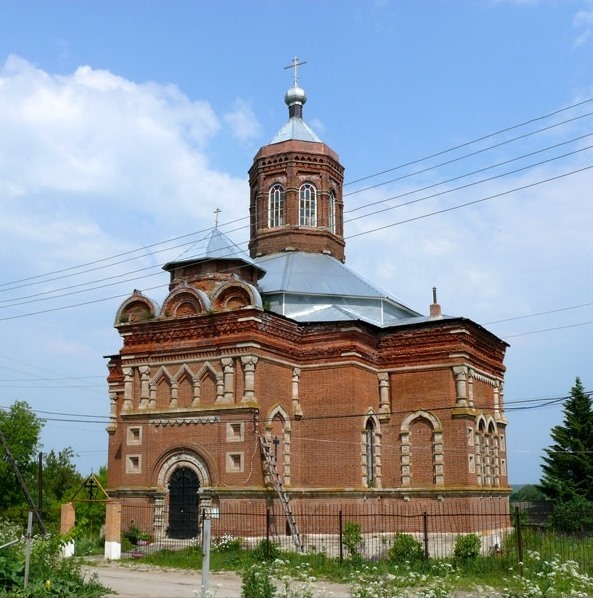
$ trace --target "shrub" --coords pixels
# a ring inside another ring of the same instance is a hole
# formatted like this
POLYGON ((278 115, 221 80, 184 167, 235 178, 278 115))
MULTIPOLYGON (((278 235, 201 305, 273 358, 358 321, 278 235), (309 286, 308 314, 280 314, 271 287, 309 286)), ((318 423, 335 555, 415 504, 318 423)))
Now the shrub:
POLYGON ((269 571, 266 565, 258 564, 253 564, 242 572, 242 577, 241 594, 242 598, 273 598, 276 592, 275 588, 271 580, 269 571))
POLYGON ((240 550, 242 546, 240 538, 227 534, 222 536, 214 539, 211 544, 211 551, 219 553, 232 552, 240 550))
MULTIPOLYGON (((75 557, 65 559, 60 556, 64 538, 54 534, 47 534, 42 536, 35 536, 32 541, 28 588, 24 590, 24 577, 25 543, 21 542, 3 549, 0 557, 0 596, 8 595, 41 598, 47 596, 59 596, 65 598, 91 598, 105 595, 109 590, 100 584, 95 577, 85 579, 80 560, 75 557)), ((20 529, 0 519, 0 545, 20 537, 20 529)))
POLYGON ((266 539, 263 539, 258 542, 253 550, 251 555, 253 560, 257 562, 270 561, 277 559, 280 555, 280 551, 278 545, 275 543, 266 539))
POLYGON ((477 534, 473 533, 474 534, 461 535, 457 536, 453 555, 456 560, 465 561, 465 562, 475 560, 480 555, 481 547, 481 539, 477 534))
POLYGON ((313 598, 315 594, 315 588, 314 583, 317 579, 311 573, 311 567, 306 561, 296 565, 286 560, 277 559, 273 565, 273 578, 278 581, 277 598, 313 598))
POLYGON ((343 536, 343 543, 349 554, 349 558, 353 561, 359 561, 361 558, 359 548, 362 543, 362 536, 360 524, 346 520, 343 536))
POLYGON ((510 579, 505 579, 505 587, 502 592, 502 598, 523 598, 527 596, 531 598, 555 598, 569 596, 582 597, 591 596, 593 592, 593 579, 580 569, 578 564, 574 561, 561 561, 558 555, 549 560, 542 559, 539 553, 528 551, 526 556, 523 574, 516 574, 510 579))
POLYGON ((137 545, 141 532, 139 528, 132 522, 125 531, 122 532, 122 539, 126 540, 133 545, 137 545))
POLYGON ((397 533, 394 538, 393 544, 388 552, 388 560, 397 564, 406 562, 413 563, 423 560, 424 555, 421 543, 412 536, 404 533, 397 533))

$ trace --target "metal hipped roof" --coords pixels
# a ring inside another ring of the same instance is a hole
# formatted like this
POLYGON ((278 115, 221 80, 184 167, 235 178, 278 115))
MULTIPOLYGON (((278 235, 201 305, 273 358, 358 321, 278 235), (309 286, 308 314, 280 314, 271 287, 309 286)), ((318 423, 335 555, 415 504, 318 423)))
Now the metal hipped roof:
POLYGON ((316 321, 330 321, 361 320, 380 326, 389 326, 400 321, 421 317, 421 314, 411 309, 348 268, 338 260, 325 254, 298 252, 286 252, 256 258, 256 263, 266 269, 266 275, 259 281, 259 288, 268 298, 273 311, 301 322, 316 321))
POLYGON ((301 118, 295 117, 291 117, 278 132, 271 141, 270 144, 278 143, 289 140, 298 140, 316 142, 322 142, 313 131, 301 118))
POLYGON ((208 236, 198 241, 176 259, 173 263, 203 260, 214 259, 227 259, 240 260, 255 266, 254 260, 245 252, 234 243, 217 228, 214 228, 208 236))
POLYGON ((393 302, 410 311, 412 315, 420 315, 391 296, 383 290, 377 287, 333 257, 325 254, 298 252, 287 252, 269 255, 256 258, 256 264, 266 269, 266 275, 260 282, 260 286, 265 293, 272 293, 283 292, 301 294, 345 297, 386 298, 393 302))

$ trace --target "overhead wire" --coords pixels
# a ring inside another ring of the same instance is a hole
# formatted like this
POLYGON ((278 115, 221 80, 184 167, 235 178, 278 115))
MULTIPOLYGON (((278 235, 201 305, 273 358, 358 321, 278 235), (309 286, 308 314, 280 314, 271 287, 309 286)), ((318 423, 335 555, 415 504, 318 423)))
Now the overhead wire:
MULTIPOLYGON (((8 308, 40 301, 46 301, 77 294, 88 292, 137 280, 158 275, 161 269, 159 265, 146 266, 146 267, 107 277, 69 286, 15 298, 0 300, 0 304, 3 303, 6 305, 0 305, 0 309, 8 308), (159 268, 159 271, 144 275, 117 281, 113 281, 114 278, 123 278, 135 273, 156 269, 159 268), (55 294, 61 291, 67 291, 71 289, 78 289, 81 287, 86 287, 77 291, 73 291, 60 294, 55 294), (107 280, 111 281, 103 285, 95 284, 107 280), (97 285, 91 287, 92 284, 97 285)), ((349 222, 401 207, 425 201, 445 194, 449 194, 454 192, 517 173, 559 159, 593 148, 592 145, 558 156, 491 177, 477 181, 472 182, 462 186, 449 189, 430 195, 378 210, 347 220, 349 222)), ((383 203, 428 189, 484 171, 546 150, 551 148, 547 148, 488 167, 422 188, 387 198, 378 202, 374 202, 367 205, 375 205, 379 203, 383 203)), ((89 270, 90 271, 101 269, 125 262, 131 260, 123 260, 114 264, 105 265, 89 270)), ((374 229, 370 231, 364 231, 355 235, 345 236, 346 240, 378 229, 374 229)), ((551 146, 553 148, 574 141, 574 140, 551 146)), ((63 277, 57 277, 40 282, 47 282, 56 280, 63 277)), ((426 217, 440 213, 440 211, 423 215, 426 217)), ((171 251, 171 247, 154 252, 171 251)), ((498 196, 499 195, 486 198, 478 201, 484 201, 498 196)), ((580 139, 592 135, 591 133, 576 139, 580 139)), ((541 182, 548 182, 555 179, 551 178, 541 182)), ((182 245, 193 245, 196 241, 182 245)), ((13 287, 7 290, 13 290, 20 287, 13 287)), ((460 207, 464 207, 472 203, 461 205, 460 207)), ((513 192, 518 189, 513 189, 508 192, 513 192)), ((520 187, 518 190, 523 189, 527 187, 520 187)), ((33 284, 40 284, 39 281, 33 284)))
MULTIPOLYGON (((106 424, 113 420, 108 416, 63 412, 56 412, 34 409, 30 409, 34 413, 42 415, 41 419, 48 421, 54 421, 78 423, 95 423, 106 424), (53 418, 48 416, 62 416, 53 418)), ((505 412, 514 411, 523 411, 544 408, 562 403, 570 399, 571 395, 562 395, 553 397, 545 397, 508 401, 504 401, 503 408, 505 412)), ((358 418, 369 416, 368 411, 343 414, 330 414, 306 416, 297 420, 291 417, 291 421, 300 421, 305 422, 327 420, 358 418)), ((456 405, 441 405, 429 408, 431 412, 450 411, 456 409, 456 405)), ((492 405, 486 405, 474 404, 473 409, 478 410, 487 410, 492 411, 492 405)), ((396 410, 391 410, 390 415, 401 415, 409 413, 406 409, 396 410)), ((244 419, 239 418, 233 421, 247 423, 253 423, 253 415, 244 419)), ((589 397, 593 396, 593 391, 584 389, 583 394, 589 397)), ((0 405, 0 411, 8 411, 10 407, 0 405)), ((224 421, 212 422, 211 426, 224 421)))
MULTIPOLYGON (((393 223, 351 235, 345 238, 353 238, 374 232, 428 217, 439 214, 455 210, 492 199, 510 194, 514 192, 530 188, 545 183, 591 169, 593 165, 552 177, 490 196, 471 201, 466 203, 410 218, 402 221, 393 223)), ((0 321, 14 319, 47 313, 106 301, 117 298, 124 298, 129 296, 129 291, 122 294, 66 306, 62 306, 39 311, 5 317, 0 318, 0 321)), ((147 291, 162 288, 167 285, 159 285, 145 289, 147 291)), ((530 334, 530 332, 526 332, 515 336, 524 336, 530 334)), ((511 338, 515 335, 508 335, 503 338, 511 338)), ((533 334, 546 331, 535 331, 533 334)))
POLYGON ((353 238, 368 234, 403 224, 419 220, 440 214, 456 210, 510 194, 515 192, 524 190, 582 172, 593 169, 593 164, 585 167, 581 168, 532 183, 515 188, 479 199, 467 202, 425 214, 413 217, 397 222, 381 226, 348 236, 347 239, 353 238))
MULTIPOLYGON (((522 135, 476 151, 420 170, 414 171, 393 179, 386 181, 345 194, 344 197, 348 197, 363 192, 396 182, 434 170, 485 152, 531 136, 585 117, 593 115, 593 111, 568 120, 522 135)), ((538 153, 569 143, 573 142, 590 135, 590 133, 585 135, 550 147, 533 153, 538 153)), ((365 206, 350 209, 349 211, 355 211, 365 206)), ((398 169, 404 167, 399 165, 398 169)), ((533 155, 528 153, 526 156, 533 155)))
MULTIPOLYGON (((153 276, 161 273, 159 265, 153 265, 110 277, 78 284, 30 295, 24 297, 1 300, 0 303, 10 303, 1 307, 14 307, 32 302, 53 300, 71 295, 88 292, 153 276), (159 268, 159 271, 141 276, 123 279, 125 277, 138 272, 159 268), (108 284, 91 287, 88 286, 108 280, 108 284), (80 290, 55 295, 60 291, 66 291, 75 288, 80 290), (112 278, 123 278, 115 283, 112 278)), ((132 257, 113 263, 105 263, 117 258, 139 253, 150 248, 168 245, 172 242, 194 236, 212 229, 205 229, 184 235, 161 242, 153 243, 140 248, 120 253, 113 256, 45 274, 21 279, 12 283, 6 283, 0 284, 0 291, 11 284, 39 279, 35 284, 45 283, 72 275, 87 274, 92 271, 112 267, 130 261, 136 260, 143 256, 132 257), (86 266, 102 264, 103 265, 80 272, 48 279, 48 275, 61 274, 71 271, 80 270, 86 266)), ((424 214, 419 216, 350 235, 344 238, 348 239, 353 238, 416 220, 458 209, 499 197, 534 186, 562 178, 592 168, 590 166, 550 178, 473 201, 424 214)), ((592 101, 593 99, 589 99, 577 104, 499 131, 431 155, 427 157, 416 160, 350 182, 350 184, 387 173, 408 165, 418 163, 426 160, 495 136, 495 135, 512 130, 533 122, 539 121, 559 113, 592 101)), ((544 152, 569 143, 573 143, 591 135, 591 133, 566 141, 493 165, 448 179, 420 189, 369 204, 363 207, 391 201, 399 197, 444 184, 494 168, 535 154, 544 152)), ((593 146, 583 148, 506 173, 433 195, 368 213, 361 217, 366 217, 402 206, 432 198, 443 193, 448 193, 508 175, 530 168, 583 151, 593 146)), ((0 321, 19 318, 72 308, 129 296, 129 292, 99 299, 22 314, 1 318, 0 321)), ((457 161, 505 144, 593 114, 587 113, 512 139, 458 158, 452 161, 457 161)), ((156 250, 151 255, 194 244, 208 237, 204 238, 156 250)), ((238 218, 220 226, 226 226, 243 221, 246 218, 238 218)), ((448 161, 421 171, 431 170, 452 162, 448 161)), ((147 288, 146 291, 167 287, 163 284, 147 288)), ((362 209, 359 207, 345 212, 347 214, 362 209)), ((22 287, 13 286, 7 290, 12 290, 22 287)), ((242 226, 232 230, 241 230, 246 228, 242 226)), ((531 334, 527 332, 515 336, 531 334)), ((386 184, 394 181, 388 181, 380 184, 386 184)), ((583 325, 588 322, 585 322, 577 325, 583 325)), ((361 218, 357 217, 348 221, 361 218)), ((363 189, 352 193, 357 193, 363 189)), ((537 333, 541 331, 533 331, 537 333)))
POLYGON ((564 307, 545 311, 532 314, 526 314, 521 316, 517 316, 493 321, 484 323, 486 325, 490 325, 512 321, 520 319, 535 317, 544 315, 548 315, 554 313, 587 307, 592 306, 593 302, 590 302, 577 305, 564 307))
MULTIPOLYGON (((47 277, 51 275, 81 269, 88 266, 111 261, 119 257, 141 252, 151 248, 167 244, 177 240, 193 236, 211 230, 208 228, 172 238, 168 240, 154 243, 135 249, 120 253, 113 256, 96 260, 75 266, 58 270, 48 273, 25 278, 10 282, 0 284, 0 292, 3 287, 14 285, 17 283, 44 278, 37 283, 48 282, 47 277)), ((433 157, 448 153, 455 150, 484 140, 497 135, 555 115, 559 113, 582 105, 592 101, 593 99, 588 99, 568 107, 560 109, 551 113, 524 122, 467 142, 457 146, 440 151, 427 157, 417 159, 413 161, 368 176, 353 182, 376 176, 413 164, 425 161, 433 157)), ((532 135, 592 114, 592 113, 587 113, 550 126, 525 135, 532 135)), ((157 253, 192 244, 196 242, 195 240, 182 244, 152 252, 157 253)), ((496 145, 481 149, 478 153, 484 152, 497 146, 515 141, 522 137, 518 137, 496 145)), ((133 260, 138 258, 138 256, 96 268, 100 269, 133 260)), ((238 218, 220 226, 227 226, 244 220, 247 218, 238 218)), ((419 172, 436 169, 449 162, 436 165, 419 172)), ((474 154, 470 154, 454 159, 456 161, 470 156, 474 154)), ((357 210, 361 208, 354 208, 345 212, 346 214, 357 210)), ((540 151, 551 149, 557 146, 551 146, 540 151)), ((580 139, 575 137, 575 139, 564 143, 569 143, 580 139)), ((95 270, 95 268, 91 269, 87 269, 84 273, 95 270)), ((419 173, 413 173, 405 176, 411 176, 419 173)), ((76 272, 71 275, 77 275, 81 273, 76 272)), ((388 201, 392 198, 388 198, 382 201, 388 201)), ((381 184, 381 185, 389 183, 390 181, 381 184)), ((246 227, 241 227, 237 231, 246 227)))
MULTIPOLYGON (((444 190, 430 195, 393 206, 388 206, 384 208, 346 220, 345 222, 350 222, 388 211, 397 208, 410 205, 469 188, 478 185, 495 180, 533 168, 592 148, 593 145, 571 152, 510 171, 496 175, 460 186, 444 190)), ((450 182, 464 178, 491 168, 492 167, 488 167, 469 174, 470 175, 461 175, 443 182, 436 183, 420 189, 406 192, 368 205, 375 205, 378 203, 385 203, 389 201, 403 197, 450 182)))
POLYGON ((403 164, 369 175, 350 181, 344 185, 346 186, 360 182, 409 166, 440 156, 499 135, 528 125, 549 118, 558 114, 578 107, 593 102, 593 98, 588 98, 579 102, 557 110, 502 129, 486 135, 437 152, 425 157, 413 160, 403 164))

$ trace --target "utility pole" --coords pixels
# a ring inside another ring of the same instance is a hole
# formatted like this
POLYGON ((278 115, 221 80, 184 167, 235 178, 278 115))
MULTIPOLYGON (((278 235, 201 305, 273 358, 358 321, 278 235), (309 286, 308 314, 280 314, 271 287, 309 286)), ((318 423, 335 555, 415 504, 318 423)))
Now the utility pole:
POLYGON ((1 429, 0 430, 0 442, 5 450, 6 456, 14 471, 18 482, 29 505, 34 514, 39 525, 40 531, 44 534, 46 533, 46 529, 39 512, 35 505, 30 493, 23 479, 17 464, 12 454, 1 429))
POLYGON ((41 516, 43 516, 43 453, 39 451, 38 462, 38 509, 41 516))

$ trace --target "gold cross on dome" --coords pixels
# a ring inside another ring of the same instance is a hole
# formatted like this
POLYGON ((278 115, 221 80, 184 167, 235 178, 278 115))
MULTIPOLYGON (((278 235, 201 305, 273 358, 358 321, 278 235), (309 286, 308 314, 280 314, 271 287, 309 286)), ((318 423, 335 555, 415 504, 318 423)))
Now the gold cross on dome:
POLYGON ((298 57, 296 56, 292 59, 292 64, 285 67, 284 66, 284 70, 291 69, 292 67, 293 71, 294 87, 298 87, 298 67, 308 63, 306 62, 308 61, 299 61, 298 57))

